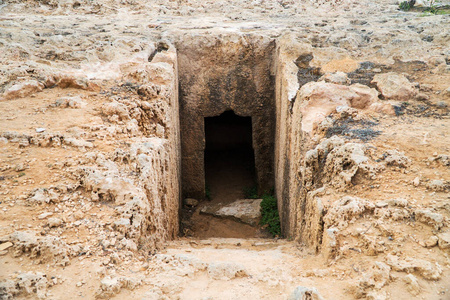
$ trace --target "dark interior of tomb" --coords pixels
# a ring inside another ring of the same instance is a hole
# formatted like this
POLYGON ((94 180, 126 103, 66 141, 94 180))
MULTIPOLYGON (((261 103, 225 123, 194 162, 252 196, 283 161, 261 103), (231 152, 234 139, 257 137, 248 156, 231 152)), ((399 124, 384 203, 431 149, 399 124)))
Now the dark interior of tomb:
POLYGON ((227 203, 244 198, 244 190, 256 185, 255 174, 255 162, 254 153, 252 145, 252 122, 251 117, 242 117, 238 116, 232 111, 227 111, 219 116, 205 118, 205 138, 206 142, 205 155, 205 164, 206 188, 211 200, 217 202, 227 203))

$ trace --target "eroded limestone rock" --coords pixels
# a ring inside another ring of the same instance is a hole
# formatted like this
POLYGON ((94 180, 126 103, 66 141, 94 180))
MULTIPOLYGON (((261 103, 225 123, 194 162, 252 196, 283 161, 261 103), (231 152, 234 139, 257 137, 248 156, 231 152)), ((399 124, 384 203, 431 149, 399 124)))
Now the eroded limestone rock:
POLYGON ((450 232, 446 232, 444 233, 438 234, 439 241, 438 242, 439 248, 444 249, 450 249, 450 232))
POLYGON ((444 218, 442 214, 436 213, 428 209, 420 209, 422 210, 418 210, 414 213, 416 214, 416 219, 420 222, 427 224, 434 227, 437 231, 438 230, 444 226, 444 218))
POLYGON ((436 246, 438 244, 439 238, 438 236, 430 236, 424 243, 425 247, 430 248, 436 246))
POLYGON ((25 97, 34 93, 39 92, 43 90, 44 86, 43 84, 35 80, 29 80, 24 82, 18 83, 12 86, 3 93, 2 97, 6 100, 10 100, 12 99, 25 97))
POLYGON ((411 99, 415 96, 417 92, 415 88, 411 83, 404 75, 391 72, 388 73, 380 74, 375 75, 372 82, 376 84, 378 89, 381 93, 386 99, 392 99, 402 101, 407 101, 411 99))
POLYGON ((295 289, 291 294, 288 299, 291 300, 323 300, 323 298, 319 293, 316 288, 310 288, 302 286, 299 286, 295 288, 295 289))
POLYGON ((397 150, 387 150, 385 154, 383 155, 386 163, 388 165, 396 166, 404 168, 408 167, 411 163, 411 161, 404 153, 397 150))
POLYGON ((134 184, 130 179, 119 177, 117 173, 100 172, 99 170, 93 169, 86 169, 83 178, 83 184, 88 192, 92 192, 92 201, 111 201, 119 205, 124 204, 130 201, 135 197, 140 195, 142 193, 134 184))
POLYGON ((369 159, 365 154, 366 147, 362 144, 352 143, 348 143, 335 148, 328 154, 324 170, 324 179, 337 188, 343 188, 352 184, 352 180, 358 173, 363 176, 365 175, 374 176, 376 172, 376 168, 370 163, 369 159))
POLYGON ((34 232, 30 231, 17 231, 10 235, 9 240, 14 244, 13 248, 13 256, 17 257, 25 254, 41 263, 48 262, 52 262, 60 266, 66 266, 69 262, 70 257, 77 255, 83 251, 83 248, 76 244, 72 245, 68 245, 58 237, 48 235, 43 237, 38 235, 34 232))
POLYGON ((324 256, 325 257, 329 259, 332 258, 336 257, 338 250, 339 246, 337 238, 337 235, 339 231, 337 228, 331 227, 333 228, 328 228, 323 231, 322 243, 321 252, 324 256))
POLYGON ((311 132, 315 126, 321 122, 324 118, 334 111, 335 111, 338 106, 347 106, 359 109, 366 109, 378 101, 378 92, 374 89, 358 83, 350 86, 339 85, 332 83, 322 82, 310 82, 304 85, 298 92, 297 99, 302 100, 301 111, 303 116, 302 121, 302 130, 306 132, 311 132))
POLYGON ((305 155, 305 166, 304 175, 305 186, 309 188, 310 182, 314 182, 316 185, 329 183, 339 190, 352 185, 352 181, 357 176, 366 176, 370 178, 374 176, 382 168, 371 162, 369 158, 365 155, 366 146, 358 143, 345 143, 344 139, 334 136, 324 140, 314 149, 308 151, 305 155))
POLYGON ((377 261, 368 272, 364 273, 363 278, 360 279, 359 284, 359 290, 356 296, 365 296, 374 290, 376 291, 381 289, 381 288, 389 283, 390 279, 390 275, 391 267, 386 264, 382 262, 377 261))
POLYGON ((236 263, 228 262, 215 262, 209 264, 207 268, 207 272, 210 277, 216 280, 230 280, 236 278, 243 277, 247 277, 248 274, 244 267, 236 263))
POLYGON ((4 281, 0 282, 0 297, 3 299, 14 299, 21 296, 30 297, 36 296, 39 299, 47 299, 47 290, 51 285, 50 281, 47 278, 46 274, 39 272, 22 272, 14 279, 8 279, 4 281))
POLYGON ((408 285, 408 290, 412 295, 416 296, 421 293, 421 289, 417 279, 413 274, 409 274, 405 276, 404 280, 408 285))
POLYGON ((54 104, 54 106, 62 108, 72 108, 77 109, 85 107, 87 104, 86 102, 82 100, 80 96, 75 96, 73 97, 64 97, 57 100, 54 104))
POLYGON ((350 196, 346 196, 341 199, 333 203, 329 209, 327 214, 324 216, 324 220, 327 227, 332 226, 337 226, 337 228, 343 229, 348 226, 348 222, 354 218, 357 218, 361 216, 365 213, 373 212, 375 205, 369 201, 359 198, 350 196))
POLYGON ((48 219, 48 226, 51 228, 58 227, 62 225, 63 223, 63 221, 59 218, 53 217, 48 219))
POLYGON ((59 196, 53 189, 49 189, 39 188, 31 192, 31 196, 27 199, 32 203, 36 203, 40 204, 54 202, 58 202, 59 196))
POLYGON ((345 85, 349 85, 351 82, 348 77, 346 73, 338 71, 339 72, 327 73, 320 78, 319 81, 323 81, 331 83, 345 85))
POLYGON ((428 183, 427 184, 427 189, 429 189, 438 192, 443 192, 449 189, 450 188, 450 184, 449 183, 444 181, 445 180, 432 180, 428 183))
POLYGON ((105 276, 101 281, 99 290, 97 290, 95 297, 98 299, 108 299, 119 293, 122 289, 126 289, 133 290, 138 286, 142 284, 142 278, 135 278, 120 276, 115 277, 105 276))
POLYGON ((392 267, 393 270, 401 272, 407 272, 409 273, 416 272, 426 279, 431 280, 440 280, 442 273, 442 269, 440 265, 436 263, 434 264, 428 261, 420 259, 413 259, 408 257, 404 259, 402 259, 396 256, 388 254, 387 257, 387 264, 392 267))

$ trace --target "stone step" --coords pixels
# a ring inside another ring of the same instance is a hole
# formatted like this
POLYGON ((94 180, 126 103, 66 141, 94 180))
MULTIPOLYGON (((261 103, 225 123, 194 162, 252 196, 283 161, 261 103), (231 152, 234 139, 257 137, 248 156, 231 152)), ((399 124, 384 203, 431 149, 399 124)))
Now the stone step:
POLYGON ((228 238, 221 238, 199 239, 185 238, 181 238, 178 240, 172 241, 168 243, 166 248, 180 248, 184 247, 199 248, 229 249, 234 249, 245 248, 255 250, 265 250, 282 246, 290 245, 294 245, 293 242, 282 239, 274 239, 254 238, 250 239, 228 238))

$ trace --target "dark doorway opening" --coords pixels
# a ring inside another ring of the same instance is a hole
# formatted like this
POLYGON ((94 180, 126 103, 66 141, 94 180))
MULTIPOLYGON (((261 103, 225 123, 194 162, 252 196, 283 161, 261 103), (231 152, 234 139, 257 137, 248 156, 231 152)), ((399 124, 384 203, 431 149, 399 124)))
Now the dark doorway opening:
POLYGON ((252 121, 251 117, 242 117, 235 115, 233 111, 227 111, 219 116, 205 118, 205 172, 206 190, 211 201, 226 204, 236 200, 245 198, 244 190, 252 187, 256 185, 254 150, 252 144, 252 121))
POLYGON ((238 200, 246 198, 245 190, 256 186, 255 156, 253 147, 252 124, 252 117, 239 117, 232 111, 227 111, 216 117, 208 117, 204 118, 205 140, 204 163, 205 172, 206 192, 209 201, 203 201, 196 210, 192 212, 191 218, 188 222, 188 234, 197 238, 211 238, 215 237, 228 238, 243 238, 268 237, 266 232, 256 224, 251 225, 234 215, 218 215, 219 210, 238 200))

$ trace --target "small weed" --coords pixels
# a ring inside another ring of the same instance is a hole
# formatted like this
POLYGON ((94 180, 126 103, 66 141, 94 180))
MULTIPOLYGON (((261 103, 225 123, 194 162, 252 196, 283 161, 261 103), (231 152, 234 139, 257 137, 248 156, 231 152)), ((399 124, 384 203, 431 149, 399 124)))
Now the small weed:
POLYGON ((424 14, 419 16, 423 16, 440 15, 446 15, 450 14, 450 9, 446 8, 439 8, 435 6, 430 6, 424 10, 424 14))
POLYGON ((434 0, 430 0, 430 4, 428 8, 425 9, 425 12, 427 12, 427 11, 433 14, 437 14, 438 10, 440 10, 436 7, 435 3, 436 1, 434 0))
POLYGON ((430 3, 428 7, 414 7, 416 0, 409 0, 407 1, 402 1, 399 5, 399 10, 406 11, 422 12, 423 13, 418 16, 421 17, 436 15, 445 15, 450 14, 450 12, 449 5, 439 5, 441 6, 436 5, 436 0, 430 0, 430 3))
POLYGON ((438 10, 438 12, 434 15, 450 15, 450 9, 446 9, 448 10, 438 10))
POLYGON ((22 172, 18 174, 18 177, 22 177, 26 175, 25 172, 22 172))
POLYGON ((404 11, 408 11, 412 8, 409 1, 404 1, 399 4, 399 9, 404 11))
POLYGON ((450 12, 446 11, 439 10, 435 13, 432 13, 428 11, 426 11, 419 15, 419 17, 426 17, 438 15, 446 15, 450 14, 450 12))
POLYGON ((262 196, 261 209, 261 219, 260 224, 267 226, 268 231, 275 237, 281 235, 281 227, 278 209, 277 204, 277 199, 271 195, 266 194, 262 196))
POLYGON ((446 15, 450 14, 450 5, 442 5, 438 6, 434 0, 431 0, 429 7, 423 8, 421 10, 423 13, 418 16, 421 17, 437 15, 446 15))
POLYGON ((432 6, 428 8, 424 11, 427 12, 428 12, 434 15, 438 14, 439 10, 439 9, 434 6, 432 6))
POLYGON ((257 199, 259 198, 258 195, 257 187, 255 186, 250 186, 252 187, 248 187, 244 188, 244 197, 247 199, 257 199))

